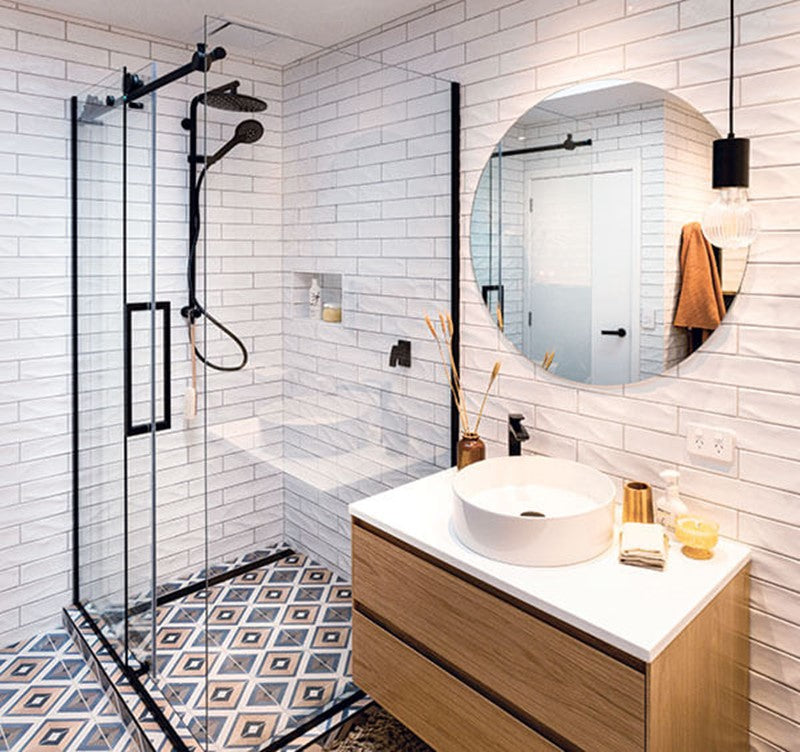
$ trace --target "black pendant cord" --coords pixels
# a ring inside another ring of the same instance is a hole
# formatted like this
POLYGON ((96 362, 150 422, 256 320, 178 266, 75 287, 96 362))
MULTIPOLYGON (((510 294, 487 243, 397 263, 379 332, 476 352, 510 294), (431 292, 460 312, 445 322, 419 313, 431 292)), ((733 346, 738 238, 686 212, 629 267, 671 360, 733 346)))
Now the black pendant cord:
POLYGON ((712 168, 712 189, 742 188, 747 189, 749 184, 750 139, 735 137, 734 126, 735 47, 736 43, 736 29, 735 0, 730 0, 729 36, 728 117, 728 137, 715 139, 713 143, 712 168))
POLYGON ((730 0, 730 38, 729 61, 729 127, 728 138, 734 138, 734 58, 735 36, 735 0, 730 0))

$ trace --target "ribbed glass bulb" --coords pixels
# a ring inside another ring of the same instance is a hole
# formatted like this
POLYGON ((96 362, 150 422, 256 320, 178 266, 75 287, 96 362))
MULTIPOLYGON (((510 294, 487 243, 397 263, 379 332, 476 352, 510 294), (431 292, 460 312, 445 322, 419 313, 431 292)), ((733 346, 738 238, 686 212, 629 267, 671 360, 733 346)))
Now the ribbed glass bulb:
POLYGON ((728 249, 745 248, 750 246, 754 241, 758 231, 755 214, 748 200, 747 189, 739 187, 727 187, 719 190, 717 198, 707 209, 702 220, 702 229, 705 236, 710 243, 719 248, 728 249))

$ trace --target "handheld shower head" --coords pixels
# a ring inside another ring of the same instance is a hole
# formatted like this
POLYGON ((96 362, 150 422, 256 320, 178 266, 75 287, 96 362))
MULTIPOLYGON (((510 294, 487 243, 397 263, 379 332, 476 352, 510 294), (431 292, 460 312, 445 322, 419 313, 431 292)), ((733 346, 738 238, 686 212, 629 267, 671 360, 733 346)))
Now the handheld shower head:
POLYGON ((243 143, 252 144, 260 140, 264 132, 264 127, 259 121, 252 119, 247 119, 239 123, 235 130, 234 138, 243 143))
POLYGON ((233 137, 206 160, 206 168, 216 163, 229 153, 233 148, 239 144, 252 144, 258 141, 263 136, 264 128, 260 122, 253 119, 248 119, 239 123, 236 127, 233 137))

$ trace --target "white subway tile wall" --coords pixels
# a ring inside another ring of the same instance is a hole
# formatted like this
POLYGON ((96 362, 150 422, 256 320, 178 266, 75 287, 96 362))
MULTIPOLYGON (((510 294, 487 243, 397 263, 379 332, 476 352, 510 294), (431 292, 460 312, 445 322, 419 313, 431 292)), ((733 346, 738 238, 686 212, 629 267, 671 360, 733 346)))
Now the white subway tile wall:
MULTIPOLYGON (((490 149, 520 115, 553 90, 578 81, 612 75, 668 88, 703 113, 722 132, 726 131, 726 4, 684 0, 553 1, 447 0, 353 41, 356 52, 463 82, 462 304, 464 377, 474 402, 497 355, 504 361, 484 425, 492 453, 504 452, 505 414, 522 410, 534 430, 530 449, 593 463, 619 480, 634 477, 657 483, 660 469, 681 468, 687 500, 718 515, 726 533, 754 546, 752 617, 752 749, 795 750, 800 733, 798 578, 800 574, 800 462, 791 448, 800 436, 797 397, 800 386, 795 341, 800 325, 799 183, 792 179, 800 153, 800 100, 792 87, 800 72, 800 1, 752 0, 740 3, 736 132, 752 137, 753 197, 762 225, 740 295, 721 332, 698 354, 661 378, 622 388, 580 388, 537 371, 496 334, 473 282, 467 235, 473 194, 490 149), (733 428, 743 438, 733 469, 693 466, 682 450, 687 422, 699 410, 705 423, 733 428)), ((283 276, 309 272, 298 246, 314 243, 303 253, 342 277, 343 304, 363 331, 361 344, 345 340, 346 328, 320 333, 317 324, 293 318, 271 267, 253 273, 253 287, 268 284, 268 291, 248 301, 252 335, 271 354, 265 370, 287 390, 287 410, 242 410, 221 386, 215 393, 227 442, 249 444, 273 415, 268 434, 292 415, 305 415, 292 404, 298 384, 309 401, 331 400, 331 374, 353 385, 330 410, 343 415, 359 393, 381 398, 375 408, 398 416, 383 445, 402 444, 409 456, 437 457, 429 429, 448 420, 433 383, 435 355, 423 339, 415 343, 421 364, 398 392, 384 387, 385 352, 399 330, 416 337, 412 292, 431 300, 447 300, 440 280, 446 278, 447 250, 426 215, 412 224, 407 204, 399 221, 391 215, 390 202, 443 195, 424 187, 432 175, 424 136, 361 147, 356 163, 339 171, 334 155, 309 151, 329 139, 359 137, 374 126, 367 121, 369 74, 325 67, 316 59, 282 72, 284 90, 274 98, 286 104, 283 168, 262 176, 226 174, 224 186, 238 191, 229 204, 269 218, 282 191, 292 198, 283 215, 287 229, 283 276), (299 186, 304 161, 328 159, 331 168, 309 167, 316 180, 305 193, 299 186), (372 160, 396 160, 396 169, 378 173, 372 160), (382 328, 396 318, 399 329, 382 328)), ((0 537, 0 637, 48 623, 68 600, 69 524, 67 290, 67 130, 63 97, 100 79, 111 67, 154 59, 181 63, 187 50, 106 28, 102 47, 87 24, 19 8, 8 1, 0 3, 0 214, 0 332, 3 363, 0 416, 3 423, 0 537)), ((258 463, 249 465, 258 494, 285 488, 288 533, 312 546, 326 542, 324 556, 343 568, 347 532, 341 497, 307 489, 300 472, 262 488, 258 463)), ((385 92, 383 104, 411 117, 416 93, 399 77, 374 83, 385 92)), ((286 429, 286 457, 331 456, 327 448, 316 448, 303 427, 286 429)), ((252 221, 237 229, 225 222, 230 241, 253 242, 252 221)), ((233 278, 256 268, 230 258, 226 270, 233 278)), ((243 292, 214 289, 218 302, 234 305, 243 292)), ((225 468, 226 443, 219 443, 219 468, 236 475, 236 458, 225 468)), ((254 246, 253 256, 274 253, 254 246)), ((437 114, 422 107, 415 117, 437 114)))
POLYGON ((431 50, 430 38, 405 50, 396 46, 383 63, 353 57, 360 52, 356 45, 306 61, 284 71, 283 171, 284 289, 293 291, 284 298, 284 505, 286 539, 338 572, 350 571, 350 541, 348 503, 450 466, 448 386, 435 377, 438 356, 423 319, 424 311, 432 315, 450 308, 450 82, 412 73, 393 65, 408 55, 431 50), (320 280, 324 304, 328 294, 341 301, 342 321, 337 324, 308 318, 308 286, 315 275, 320 280), (401 339, 411 341, 412 367, 390 366, 390 350, 401 339))
MULTIPOLYGON (((71 600, 69 257, 69 97, 111 76, 103 93, 118 93, 122 64, 137 70, 155 59, 162 73, 188 60, 190 48, 4 3, 0 4, 0 261, 0 419, 3 429, 0 451, 0 645, 58 622, 60 609, 71 600)), ((257 416, 280 409, 282 396, 281 353, 281 71, 230 57, 209 73, 209 86, 239 77, 242 91, 266 98, 270 110, 258 115, 266 134, 255 146, 240 146, 215 168, 206 183, 208 253, 204 255, 209 284, 198 288, 209 309, 241 335, 251 354, 250 368, 241 374, 201 374, 201 406, 208 404, 208 529, 210 561, 228 559, 283 538, 282 471, 264 460, 282 456, 282 428, 261 426, 257 416)), ((81 401, 81 593, 100 607, 119 606, 122 596, 122 492, 121 129, 112 114, 82 128, 80 307, 81 401)), ((157 299, 170 301, 172 309, 172 429, 157 438, 158 566, 160 583, 204 566, 206 531, 203 433, 200 419, 188 426, 183 419, 183 396, 189 373, 188 333, 178 310, 186 304, 187 138, 180 125, 190 98, 202 90, 202 75, 159 91, 156 152, 157 218, 157 299)), ((148 131, 151 103, 148 98, 144 111, 131 111, 129 162, 129 301, 149 299, 151 148, 148 131)), ((131 597, 148 589, 150 566, 150 492, 149 437, 130 439, 131 597)), ((241 116, 209 110, 207 133, 211 151, 228 139, 241 116)), ((148 399, 145 331, 136 335, 134 395, 140 408, 148 399)), ((215 361, 235 362, 236 352, 210 327, 207 346, 215 361)))
MULTIPOLYGON (((467 235, 476 185, 493 146, 525 111, 556 89, 578 81, 612 76, 661 86, 684 98, 722 133, 726 133, 726 3, 652 0, 538 1, 468 0, 442 3, 384 28, 361 44, 375 49, 378 39, 416 51, 422 38, 433 36, 432 52, 407 62, 412 69, 446 48, 464 45, 463 63, 435 71, 463 82, 462 308, 464 377, 474 402, 496 357, 503 357, 503 372, 495 388, 486 427, 491 453, 505 452, 506 413, 523 411, 534 431, 529 449, 589 462, 618 479, 639 478, 659 485, 658 471, 669 467, 681 469, 686 500, 720 518, 725 533, 754 546, 752 617, 752 749, 759 750, 796 750, 800 733, 800 620, 798 616, 800 461, 791 447, 798 441, 797 399, 800 383, 794 334, 800 324, 797 281, 800 277, 799 183, 791 177, 800 152, 800 102, 792 84, 800 75, 797 32, 800 27, 800 2, 738 2, 737 134, 752 137, 753 200, 762 225, 740 295, 720 331, 701 352, 659 378, 621 388, 588 388, 561 382, 533 367, 496 332, 474 282, 467 235), (731 428, 742 438, 736 461, 731 469, 695 466, 683 449, 687 424, 699 416, 705 424, 731 428)), ((680 186, 668 186, 668 195, 678 198, 680 186)))

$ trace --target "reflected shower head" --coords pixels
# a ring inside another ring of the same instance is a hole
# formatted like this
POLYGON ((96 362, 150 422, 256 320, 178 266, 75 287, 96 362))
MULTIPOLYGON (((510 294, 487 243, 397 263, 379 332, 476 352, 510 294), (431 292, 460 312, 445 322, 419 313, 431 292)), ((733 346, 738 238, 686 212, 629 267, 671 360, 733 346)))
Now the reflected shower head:
POLYGON ((236 146, 241 143, 252 144, 256 142, 263 136, 264 128, 260 122, 252 119, 248 119, 239 123, 236 127, 233 137, 225 144, 213 155, 206 160, 206 166, 209 167, 220 160, 236 146))
POLYGON ((199 100, 208 106, 217 109, 228 111, 252 113, 266 111, 267 103, 260 99, 255 97, 238 93, 239 81, 234 81, 211 90, 199 96, 199 100))

